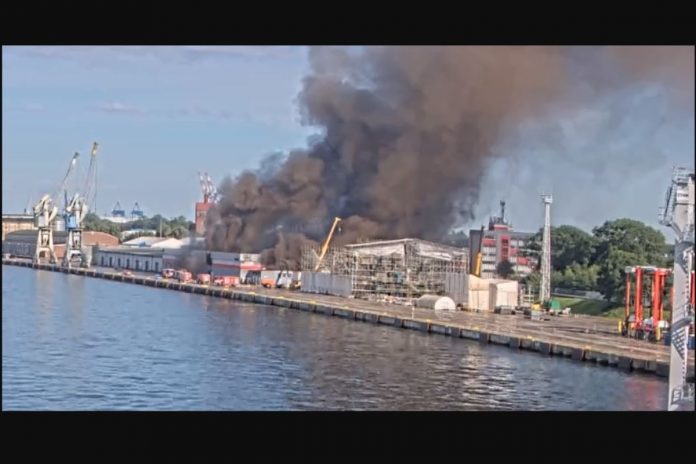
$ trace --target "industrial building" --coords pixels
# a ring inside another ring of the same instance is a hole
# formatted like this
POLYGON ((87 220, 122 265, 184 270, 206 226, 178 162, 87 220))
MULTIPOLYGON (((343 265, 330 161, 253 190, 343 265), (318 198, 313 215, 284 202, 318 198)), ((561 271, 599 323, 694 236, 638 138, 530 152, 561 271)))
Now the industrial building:
POLYGON ((249 272, 260 272, 263 268, 260 262, 260 255, 247 253, 215 252, 208 252, 207 255, 211 274, 218 276, 232 276, 239 277, 241 281, 245 281, 249 272))
POLYGON ((30 230, 35 229, 34 218, 32 214, 2 214, 2 241, 4 241, 7 234, 13 232, 20 230, 30 230))
MULTIPOLYGON (((36 249, 38 230, 20 230, 9 233, 2 242, 2 250, 3 254, 10 254, 11 256, 23 258, 33 258, 36 249)), ((119 242, 118 238, 107 233, 91 231, 82 231, 82 244, 88 256, 93 254, 93 247, 104 246, 116 246, 119 242)), ((68 233, 64 231, 53 231, 53 240, 56 257, 60 260, 64 256, 67 237, 68 233)))
POLYGON ((413 298, 428 294, 440 294, 444 292, 445 274, 450 273, 468 273, 468 253, 466 249, 453 247, 417 239, 399 239, 355 244, 329 249, 323 259, 324 272, 314 272, 318 261, 319 251, 315 246, 305 246, 302 255, 302 291, 317 293, 326 293, 368 299, 397 298, 413 298))
POLYGON ((164 249, 140 248, 117 246, 111 247, 96 247, 94 250, 94 256, 93 263, 99 266, 148 272, 159 272, 165 267, 163 264, 164 249))
MULTIPOLYGON (((481 265, 481 277, 490 279, 496 277, 496 267, 503 261, 508 260, 512 265, 515 274, 522 276, 529 274, 537 267, 538 261, 536 257, 522 255, 527 243, 534 233, 514 231, 505 218, 505 202, 501 201, 501 216, 492 216, 489 221, 488 230, 469 230, 469 247, 471 259, 475 258, 480 249, 482 254, 481 265)), ((475 268, 475 262, 470 262, 470 269, 475 268)))

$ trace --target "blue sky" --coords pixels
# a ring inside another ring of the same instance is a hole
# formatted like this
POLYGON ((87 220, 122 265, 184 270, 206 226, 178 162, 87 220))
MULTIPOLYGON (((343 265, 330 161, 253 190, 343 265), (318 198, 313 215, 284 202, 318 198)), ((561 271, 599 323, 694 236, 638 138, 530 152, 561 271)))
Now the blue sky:
POLYGON ((311 129, 299 126, 295 100, 307 65, 305 49, 297 47, 3 47, 3 157, 3 212, 22 211, 30 200, 36 201, 44 191, 53 191, 59 183, 73 153, 79 151, 86 161, 92 141, 100 142, 97 209, 100 214, 111 210, 116 201, 129 210, 136 201, 150 214, 160 212, 167 216, 183 215, 193 219, 193 204, 200 196, 198 171, 208 171, 217 183, 226 175, 234 175, 247 168, 254 168, 262 156, 272 151, 304 146, 311 129))
MULTIPOLYGON (((97 209, 100 214, 110 211, 117 201, 128 210, 137 201, 147 214, 193 217, 193 204, 201 197, 197 171, 208 171, 216 182, 256 165, 265 154, 304 146, 313 129, 300 126, 296 99, 309 64, 305 47, 196 47, 3 47, 2 212, 19 212, 43 193, 55 190, 75 150, 83 154, 85 161, 93 140, 100 143, 97 209)), ((545 121, 533 121, 515 129, 495 148, 508 156, 492 165, 484 179, 473 227, 498 209, 498 201, 505 198, 510 219, 518 229, 535 230, 540 226, 543 214, 539 194, 553 192, 555 199, 552 214, 555 223, 573 224, 588 229, 608 219, 628 216, 657 226, 657 214, 674 165, 694 166, 694 105, 676 110, 670 107, 663 88, 627 88, 545 121)))

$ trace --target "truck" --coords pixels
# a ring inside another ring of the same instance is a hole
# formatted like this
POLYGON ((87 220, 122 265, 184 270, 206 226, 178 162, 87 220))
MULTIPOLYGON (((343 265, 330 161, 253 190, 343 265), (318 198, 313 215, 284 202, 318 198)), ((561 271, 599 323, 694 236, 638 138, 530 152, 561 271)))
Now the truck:
POLYGON ((269 288, 300 289, 301 272, 297 271, 283 270, 265 270, 261 272, 260 279, 260 283, 264 288, 269 288))
POLYGON ((186 283, 192 281, 192 274, 188 271, 184 269, 183 269, 176 271, 176 278, 179 282, 184 283, 186 283))
POLYGON ((197 275, 197 283, 203 285, 209 285, 211 281, 211 275, 206 273, 202 273, 197 275))
POLYGON ((235 276, 218 276, 213 279, 213 285, 217 286, 226 287, 234 287, 239 285, 239 278, 235 276))
POLYGON ((163 269, 162 273, 162 277, 168 279, 175 278, 176 276, 176 272, 175 270, 170 268, 165 268, 167 269, 163 269))

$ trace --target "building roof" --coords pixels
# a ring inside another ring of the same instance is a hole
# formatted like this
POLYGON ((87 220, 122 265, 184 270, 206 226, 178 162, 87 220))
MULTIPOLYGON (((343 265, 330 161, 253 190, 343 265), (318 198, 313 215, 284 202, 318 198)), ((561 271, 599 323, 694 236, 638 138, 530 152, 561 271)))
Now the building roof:
POLYGON ((181 241, 183 247, 184 246, 190 246, 194 244, 201 244, 205 243, 205 238, 203 237, 186 237, 179 240, 181 241))
POLYGON ((141 247, 145 246, 149 247, 166 239, 161 237, 149 236, 140 236, 142 237, 137 237, 122 243, 123 246, 137 247, 141 247))
MULTIPOLYGON (((118 243, 118 238, 107 233, 94 231, 83 231, 83 243, 88 246, 103 243, 110 243, 114 244, 118 243)), ((28 230, 19 230, 8 233, 5 237, 5 241, 10 242, 36 243, 38 232, 37 228, 28 230)), ((53 239, 54 245, 64 244, 68 235, 67 231, 53 231, 53 239)))
MULTIPOLYGON (((508 230, 484 230, 484 237, 495 237, 501 235, 507 235, 516 238, 527 238, 531 237, 536 234, 533 232, 524 232, 510 229, 508 230)), ((477 237, 481 234, 480 230, 474 229, 470 229, 470 240, 472 235, 477 237)))
POLYGON ((143 248, 124 246, 114 246, 112 247, 99 247, 99 253, 117 253, 141 256, 160 257, 164 256, 165 250, 161 248, 143 248))
POLYGON ((419 256, 442 260, 451 260, 459 256, 466 255, 468 251, 464 248, 459 248, 419 239, 405 238, 406 239, 388 240, 362 243, 346 245, 346 248, 358 254, 382 256, 386 256, 395 254, 400 255, 404 255, 408 244, 411 252, 419 256))
POLYGON ((33 221, 33 215, 29 214, 17 213, 18 214, 12 213, 8 214, 2 214, 2 220, 24 220, 33 221))

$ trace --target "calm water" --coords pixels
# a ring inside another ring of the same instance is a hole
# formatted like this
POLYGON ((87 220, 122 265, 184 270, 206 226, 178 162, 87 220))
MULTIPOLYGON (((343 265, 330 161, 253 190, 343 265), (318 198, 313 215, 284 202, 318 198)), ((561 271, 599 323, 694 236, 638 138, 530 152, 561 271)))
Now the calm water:
POLYGON ((668 389, 665 381, 648 376, 630 375, 610 369, 470 342, 300 312, 119 283, 9 266, 2 266, 2 407, 6 410, 458 410, 663 410, 668 389))

